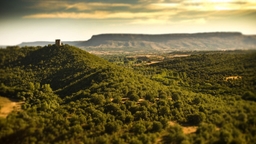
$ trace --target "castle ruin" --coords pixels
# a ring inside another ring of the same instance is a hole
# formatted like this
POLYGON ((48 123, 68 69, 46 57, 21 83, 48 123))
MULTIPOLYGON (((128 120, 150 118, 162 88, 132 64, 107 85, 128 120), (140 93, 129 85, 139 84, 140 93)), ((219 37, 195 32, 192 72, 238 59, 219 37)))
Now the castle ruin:
POLYGON ((62 44, 60 39, 56 39, 55 42, 56 47, 57 46, 61 46, 62 44))

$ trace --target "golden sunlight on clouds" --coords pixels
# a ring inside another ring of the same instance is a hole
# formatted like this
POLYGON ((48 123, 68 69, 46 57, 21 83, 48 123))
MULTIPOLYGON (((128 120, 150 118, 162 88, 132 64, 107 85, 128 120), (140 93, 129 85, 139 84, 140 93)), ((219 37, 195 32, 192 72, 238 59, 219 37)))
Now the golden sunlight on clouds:
POLYGON ((184 0, 182 4, 181 4, 184 9, 189 10, 207 11, 224 10, 250 10, 254 9, 255 11, 256 1, 244 0, 243 1, 237 0, 198 0, 192 1, 186 0, 185 2, 184 0))
POLYGON ((234 2, 236 0, 208 0, 206 1, 217 3, 221 3, 234 2))
POLYGON ((86 2, 73 3, 65 1, 42 1, 29 8, 40 9, 48 10, 57 9, 62 11, 65 10, 74 9, 79 11, 92 10, 107 9, 111 9, 115 10, 115 8, 127 8, 133 10, 133 9, 150 10, 156 10, 173 9, 192 10, 206 11, 219 10, 239 10, 256 9, 256 0, 192 0, 194 1, 189 0, 171 1, 172 2, 160 1, 162 0, 152 2, 152 1, 147 0, 143 0, 143 2, 139 3, 132 4, 124 3, 116 3, 94 2, 86 2))
POLYGON ((131 5, 130 4, 118 3, 74 3, 76 4, 71 4, 66 6, 66 9, 69 9, 74 8, 81 11, 86 10, 91 10, 101 8, 101 9, 115 7, 131 7, 131 5))
POLYGON ((184 11, 188 10, 201 11, 209 11, 232 10, 256 10, 256 0, 255 1, 249 0, 242 0, 244 1, 238 0, 195 0, 193 1, 189 0, 185 0, 178 3, 179 2, 174 3, 176 2, 166 3, 167 2, 161 3, 152 3, 145 6, 145 8, 152 10, 159 10, 172 9, 176 9, 177 11, 181 10, 184 11))
POLYGON ((124 19, 143 18, 152 18, 164 16, 165 12, 139 12, 135 13, 127 12, 119 12, 113 13, 105 11, 95 11, 97 12, 89 13, 84 13, 66 12, 49 13, 37 14, 29 15, 22 17, 25 18, 38 18, 36 19, 45 18, 65 18, 80 19, 84 18, 91 19, 108 19, 115 18, 124 19))
POLYGON ((196 19, 189 19, 180 21, 180 23, 188 23, 201 24, 205 24, 206 22, 207 21, 203 18, 200 18, 196 19))
POLYGON ((159 25, 166 24, 169 22, 167 20, 163 19, 138 19, 136 20, 135 20, 129 23, 130 24, 135 24, 133 25, 142 24, 142 25, 153 24, 154 25, 155 24, 159 24, 157 25, 161 24, 159 25))
POLYGON ((65 1, 50 1, 44 2, 46 1, 42 1, 38 3, 37 3, 33 6, 29 7, 32 9, 39 9, 50 10, 57 9, 62 10, 75 9, 80 11, 87 10, 93 10, 101 8, 102 9, 106 9, 116 7, 130 7, 133 5, 122 3, 106 3, 92 2, 86 3, 82 2, 76 3, 72 3, 65 1))
POLYGON ((156 8, 174 8, 180 6, 180 4, 178 3, 155 3, 148 5, 156 8))
POLYGON ((169 21, 168 22, 168 18, 158 18, 152 19, 153 18, 149 19, 139 19, 135 20, 128 24, 135 24, 135 25, 139 24, 146 25, 151 24, 149 25, 154 24, 160 25, 173 24, 197 24, 199 25, 206 24, 207 21, 203 18, 192 19, 188 19, 179 21, 173 21, 175 22, 169 21))
MULTIPOLYGON (((192 0, 173 0, 169 1, 159 0, 153 2, 153 0, 142 0, 137 3, 117 3, 95 2, 79 2, 79 3, 64 1, 50 1, 48 2, 42 1, 37 4, 32 8, 51 10, 51 12, 47 12, 41 13, 40 12, 23 16, 23 18, 33 18, 40 19, 47 18, 78 19, 121 19, 119 20, 128 19, 130 24, 162 24, 183 23, 206 24, 208 20, 221 18, 226 20, 226 17, 218 14, 231 14, 235 11, 237 16, 244 14, 245 11, 256 11, 256 0, 192 0), (55 11, 53 11, 52 5, 54 5, 55 11)), ((232 14, 232 19, 236 17, 232 14)), ((231 16, 231 15, 226 15, 227 17, 231 16)))

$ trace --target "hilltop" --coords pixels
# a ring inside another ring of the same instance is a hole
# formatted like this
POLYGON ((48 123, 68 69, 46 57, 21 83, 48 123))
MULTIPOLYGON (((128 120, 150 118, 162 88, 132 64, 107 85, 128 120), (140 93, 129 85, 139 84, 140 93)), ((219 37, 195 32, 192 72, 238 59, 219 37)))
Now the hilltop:
MULTIPOLYGON (((36 41, 34 42, 23 42, 17 46, 23 47, 26 46, 35 46, 33 47, 39 46, 43 46, 41 47, 46 46, 53 44, 54 44, 54 42, 48 41, 36 41)), ((64 44, 67 44, 75 46, 84 41, 63 41, 64 44)))
POLYGON ((54 45, 51 46, 39 47, 33 47, 19 48, 15 50, 11 49, 2 49, 0 54, 1 56, 1 68, 3 75, 0 76, 0 80, 6 85, 12 87, 16 86, 20 87, 26 85, 30 82, 34 83, 49 84, 54 91, 63 97, 82 90, 94 88, 93 91, 102 93, 109 92, 113 92, 113 89, 104 89, 106 82, 109 88, 116 88, 115 93, 117 90, 121 92, 125 91, 123 95, 133 90, 138 91, 143 86, 145 92, 150 89, 160 87, 155 83, 150 81, 139 75, 135 74, 131 71, 114 65, 98 57, 87 52, 72 46, 66 45, 58 47, 54 45), (12 75, 15 70, 17 75, 12 75))
MULTIPOLYGON (((64 43, 73 45, 92 53, 101 54, 129 53, 162 52, 180 51, 184 51, 207 50, 207 51, 214 50, 231 50, 240 49, 244 50, 251 49, 256 49, 256 35, 244 35, 238 32, 213 32, 211 33, 198 33, 190 34, 186 33, 180 34, 161 34, 157 35, 141 34, 105 34, 93 35, 90 40, 84 41, 64 42, 64 43)), ((30 43, 22 43, 21 46, 26 46, 24 45, 32 46, 39 45, 43 46, 48 44, 47 43, 34 42, 30 43)))

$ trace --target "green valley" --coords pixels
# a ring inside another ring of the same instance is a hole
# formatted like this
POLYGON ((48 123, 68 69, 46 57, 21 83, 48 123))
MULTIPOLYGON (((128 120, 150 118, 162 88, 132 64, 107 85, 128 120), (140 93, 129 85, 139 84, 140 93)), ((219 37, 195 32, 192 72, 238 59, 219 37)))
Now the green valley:
POLYGON ((186 144, 193 143, 225 143, 240 144, 252 143, 256 141, 256 73, 256 51, 245 51, 237 52, 231 51, 223 52, 190 52, 184 57, 171 57, 166 54, 150 57, 145 60, 132 56, 105 56, 101 58, 78 48, 68 45, 59 46, 50 45, 42 47, 9 47, 5 49, 0 49, 0 96, 21 101, 21 110, 14 110, 5 118, 0 118, 0 143, 77 143, 93 144, 112 143, 120 144, 125 143, 137 144, 178 143, 186 144), (157 63, 145 64, 150 61, 158 61, 157 63))

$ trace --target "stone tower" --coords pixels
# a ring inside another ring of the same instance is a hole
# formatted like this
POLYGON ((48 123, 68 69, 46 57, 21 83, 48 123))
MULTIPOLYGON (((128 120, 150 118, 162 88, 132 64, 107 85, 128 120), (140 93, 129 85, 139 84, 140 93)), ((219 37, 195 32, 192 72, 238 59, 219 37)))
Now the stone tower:
POLYGON ((55 42, 56 47, 57 46, 61 46, 62 44, 61 45, 61 40, 60 39, 56 39, 55 42))

